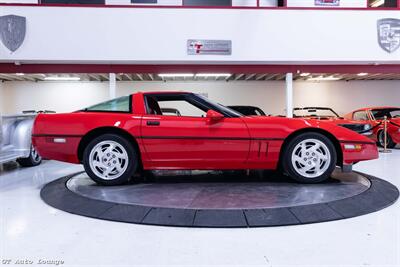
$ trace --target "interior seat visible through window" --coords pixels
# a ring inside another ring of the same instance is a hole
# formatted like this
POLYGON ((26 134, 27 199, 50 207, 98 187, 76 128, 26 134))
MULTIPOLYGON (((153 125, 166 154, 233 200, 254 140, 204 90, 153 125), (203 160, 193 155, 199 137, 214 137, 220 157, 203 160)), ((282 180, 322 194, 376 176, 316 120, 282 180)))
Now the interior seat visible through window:
POLYGON ((147 102, 148 112, 149 114, 158 115, 162 115, 162 112, 160 107, 157 101, 152 97, 147 97, 147 102))

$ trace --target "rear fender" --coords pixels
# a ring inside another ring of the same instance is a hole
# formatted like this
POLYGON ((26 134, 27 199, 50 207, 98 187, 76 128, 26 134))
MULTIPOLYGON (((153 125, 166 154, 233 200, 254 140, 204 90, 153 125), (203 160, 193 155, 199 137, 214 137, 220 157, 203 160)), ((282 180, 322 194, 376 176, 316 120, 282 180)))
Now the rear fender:
POLYGON ((32 133, 33 119, 24 119, 26 120, 17 121, 14 129, 9 129, 11 130, 10 135, 11 133, 11 143, 14 147, 16 151, 23 153, 23 157, 28 157, 30 153, 31 146, 32 140, 32 133))

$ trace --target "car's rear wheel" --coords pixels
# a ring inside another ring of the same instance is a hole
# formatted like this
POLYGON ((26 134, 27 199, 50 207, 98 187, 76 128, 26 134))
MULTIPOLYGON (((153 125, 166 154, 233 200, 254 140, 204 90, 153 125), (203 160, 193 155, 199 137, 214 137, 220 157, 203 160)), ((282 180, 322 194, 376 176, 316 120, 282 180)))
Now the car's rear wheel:
POLYGON ((319 183, 329 178, 336 166, 337 155, 336 150, 331 140, 322 134, 316 133, 304 133, 293 138, 287 145, 283 155, 282 161, 283 171, 293 179, 299 182, 306 183, 319 183))
MULTIPOLYGON (((382 147, 384 147, 384 132, 382 129, 378 134, 378 145, 382 147)), ((396 144, 388 133, 387 134, 387 148, 393 148, 397 145, 396 144)))
POLYGON ((29 157, 25 158, 21 158, 17 159, 17 161, 21 166, 26 167, 31 167, 39 165, 41 163, 42 159, 41 157, 32 145, 31 144, 31 148, 30 152, 29 157))
POLYGON ((85 170, 92 180, 101 185, 120 185, 128 182, 136 171, 138 167, 138 154, 133 145, 123 137, 115 134, 104 134, 92 140, 84 150, 83 159, 83 163, 85 170))

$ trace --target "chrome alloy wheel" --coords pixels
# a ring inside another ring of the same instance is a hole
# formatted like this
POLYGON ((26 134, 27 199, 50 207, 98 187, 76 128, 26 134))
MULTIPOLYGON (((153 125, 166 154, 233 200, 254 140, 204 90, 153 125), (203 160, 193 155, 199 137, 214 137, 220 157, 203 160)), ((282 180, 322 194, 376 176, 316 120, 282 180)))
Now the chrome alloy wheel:
POLYGON ((31 146, 31 157, 34 162, 37 163, 41 161, 41 157, 38 153, 34 148, 35 147, 31 146))
POLYGON ((319 140, 315 139, 306 139, 297 144, 293 151, 291 159, 292 159, 292 164, 296 172, 306 178, 313 178, 318 177, 327 171, 331 162, 331 156, 330 152, 328 148, 324 143, 319 140))
POLYGON ((96 176, 102 179, 107 180, 111 180, 116 179, 123 175, 126 170, 128 166, 128 162, 129 158, 126 149, 120 144, 114 141, 102 141, 93 147, 90 153, 89 158, 89 164, 91 169, 96 176))

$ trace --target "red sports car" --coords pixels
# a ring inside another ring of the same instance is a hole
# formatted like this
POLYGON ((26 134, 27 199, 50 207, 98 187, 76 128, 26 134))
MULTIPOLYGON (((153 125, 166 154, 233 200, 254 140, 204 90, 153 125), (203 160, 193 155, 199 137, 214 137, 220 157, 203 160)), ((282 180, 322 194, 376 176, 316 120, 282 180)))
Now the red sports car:
POLYGON ((364 122, 370 123, 373 127, 373 138, 380 146, 384 146, 384 128, 383 121, 385 115, 389 121, 387 131, 387 146, 390 148, 395 148, 396 144, 400 143, 400 107, 371 107, 369 108, 364 108, 356 110, 344 116, 346 118, 364 122))
POLYGON ((130 180, 134 173, 144 170, 160 170, 164 169, 183 170, 196 169, 200 170, 269 169, 280 169, 298 182, 314 183, 323 181, 329 177, 337 165, 349 172, 353 163, 378 158, 377 145, 369 139, 345 128, 315 120, 293 119, 278 117, 247 117, 197 94, 182 92, 139 92, 92 106, 76 112, 65 114, 39 114, 35 120, 33 132, 33 144, 43 158, 83 164, 88 175, 96 182, 105 185, 113 185, 122 184, 130 180), (182 116, 171 116, 163 115, 161 110, 166 107, 179 109, 182 116))
POLYGON ((294 118, 314 119, 328 121, 335 124, 349 129, 369 137, 373 134, 372 130, 372 125, 365 121, 358 121, 347 118, 344 118, 340 116, 332 109, 328 107, 303 107, 301 108, 294 108, 293 112, 294 112, 294 118))

